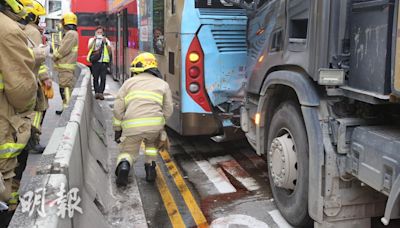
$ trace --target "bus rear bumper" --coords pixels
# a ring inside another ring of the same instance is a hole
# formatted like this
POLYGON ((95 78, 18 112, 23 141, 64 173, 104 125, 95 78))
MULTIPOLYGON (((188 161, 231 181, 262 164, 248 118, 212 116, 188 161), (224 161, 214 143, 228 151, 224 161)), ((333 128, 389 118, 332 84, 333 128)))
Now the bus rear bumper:
POLYGON ((211 136, 218 135, 222 133, 222 124, 213 114, 191 113, 182 113, 182 135, 187 136, 207 135, 211 136))

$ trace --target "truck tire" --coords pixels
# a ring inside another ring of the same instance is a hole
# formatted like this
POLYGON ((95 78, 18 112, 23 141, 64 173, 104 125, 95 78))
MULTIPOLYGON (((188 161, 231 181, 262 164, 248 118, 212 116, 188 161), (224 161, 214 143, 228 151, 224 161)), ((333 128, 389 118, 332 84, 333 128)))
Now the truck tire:
POLYGON ((293 101, 286 101, 279 106, 274 114, 269 128, 268 141, 268 155, 267 153, 269 167, 268 171, 269 175, 269 179, 275 203, 285 219, 292 225, 296 227, 311 227, 312 221, 308 214, 308 180, 309 166, 308 141, 304 123, 299 105, 293 101), (282 150, 282 144, 285 149, 290 151, 289 152, 282 150), (291 174, 285 174, 286 172, 291 172, 291 174))

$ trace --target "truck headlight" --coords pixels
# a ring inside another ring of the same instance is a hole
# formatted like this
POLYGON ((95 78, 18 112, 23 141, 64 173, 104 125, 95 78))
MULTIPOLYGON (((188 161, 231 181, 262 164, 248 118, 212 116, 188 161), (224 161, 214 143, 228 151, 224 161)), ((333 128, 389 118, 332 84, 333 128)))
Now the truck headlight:
POLYGON ((344 81, 345 75, 344 70, 340 69, 320 69, 319 72, 319 78, 318 83, 321 85, 331 86, 335 86, 344 85, 344 81))

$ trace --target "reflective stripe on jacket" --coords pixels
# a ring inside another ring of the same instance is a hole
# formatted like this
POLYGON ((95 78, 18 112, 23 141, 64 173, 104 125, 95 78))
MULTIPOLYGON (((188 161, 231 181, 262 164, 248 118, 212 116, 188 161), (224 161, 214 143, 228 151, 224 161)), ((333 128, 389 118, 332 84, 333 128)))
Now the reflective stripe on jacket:
POLYGON ((123 130, 123 136, 137 135, 144 133, 153 133, 161 131, 164 127, 166 121, 171 115, 173 110, 172 97, 169 85, 161 79, 147 73, 142 73, 131 78, 124 83, 120 89, 116 98, 114 106, 114 115, 113 122, 114 130, 123 130))
POLYGON ((5 144, 0 144, 0 159, 10 158, 17 157, 25 147, 25 144, 11 143, 3 143, 5 144))

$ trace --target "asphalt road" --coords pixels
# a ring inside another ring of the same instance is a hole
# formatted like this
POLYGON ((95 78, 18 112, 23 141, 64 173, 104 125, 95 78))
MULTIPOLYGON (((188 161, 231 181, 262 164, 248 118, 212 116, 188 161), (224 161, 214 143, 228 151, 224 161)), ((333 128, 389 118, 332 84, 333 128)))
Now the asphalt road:
MULTIPOLYGON (((169 135, 171 142, 171 147, 169 151, 161 152, 157 162, 158 176, 156 183, 147 183, 144 178, 145 174, 144 169, 143 154, 136 163, 130 181, 132 185, 138 186, 148 227, 203 227, 207 224, 214 228, 231 227, 291 227, 280 214, 275 205, 268 182, 267 165, 264 159, 256 155, 245 139, 222 143, 217 143, 206 137, 181 137, 169 129, 169 135)), ((55 98, 50 101, 50 108, 45 117, 41 139, 41 144, 46 145, 59 118, 54 111, 61 107, 61 100, 58 93, 58 84, 54 82, 55 98)), ((111 111, 113 103, 119 85, 108 76, 106 91, 106 100, 101 102, 101 106, 111 111)), ((30 154, 28 165, 23 178, 23 183, 35 174, 36 165, 42 155, 30 154)), ((117 189, 118 194, 124 195, 129 189, 117 189)), ((376 218, 374 222, 374 227, 383 227, 376 218)), ((400 227, 399 222, 395 221, 388 227, 400 227)), ((135 213, 133 210, 126 213, 135 213)))

